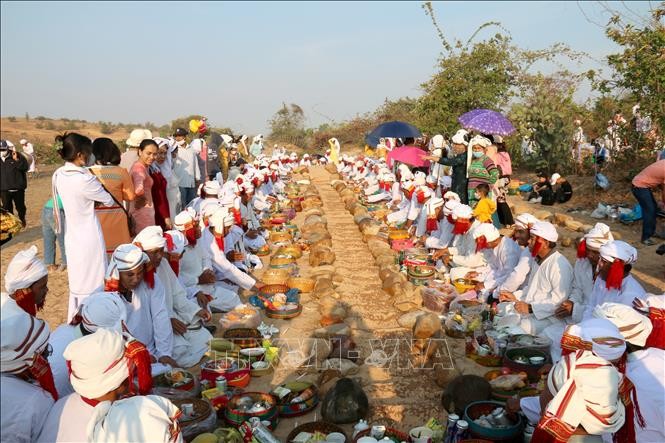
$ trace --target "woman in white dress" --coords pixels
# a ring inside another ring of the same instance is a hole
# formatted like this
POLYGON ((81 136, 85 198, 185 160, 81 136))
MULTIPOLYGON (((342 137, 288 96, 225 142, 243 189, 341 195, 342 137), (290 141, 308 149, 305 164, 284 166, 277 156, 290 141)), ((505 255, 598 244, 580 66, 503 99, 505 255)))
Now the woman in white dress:
POLYGON ((179 180, 173 172, 173 153, 178 146, 169 142, 170 140, 163 138, 155 138, 154 141, 157 142, 159 149, 156 161, 154 164, 159 169, 161 173, 167 181, 166 195, 168 200, 170 216, 171 220, 174 220, 176 215, 180 212, 181 205, 180 200, 179 180))
POLYGON ((94 209, 97 201, 105 206, 113 206, 115 203, 111 195, 106 192, 97 178, 84 167, 92 161, 92 141, 81 134, 71 133, 56 137, 56 142, 63 144, 58 150, 59 155, 66 161, 65 165, 56 170, 52 179, 56 225, 59 229, 59 210, 56 195, 61 199, 68 227, 65 234, 65 249, 71 251, 71 259, 68 258, 68 276, 70 292, 67 321, 70 321, 82 300, 89 295, 102 289, 107 264, 106 260, 105 243, 101 228, 94 209))

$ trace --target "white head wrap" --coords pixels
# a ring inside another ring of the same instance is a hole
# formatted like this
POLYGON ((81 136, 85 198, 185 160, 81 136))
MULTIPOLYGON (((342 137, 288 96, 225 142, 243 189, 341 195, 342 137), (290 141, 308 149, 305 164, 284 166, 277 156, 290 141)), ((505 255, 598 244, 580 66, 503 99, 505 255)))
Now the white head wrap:
POLYGON ((413 185, 413 182, 409 180, 402 180, 401 185, 402 189, 406 190, 410 189, 413 185))
POLYGON ((558 239, 558 233, 555 227, 551 223, 544 221, 539 221, 533 225, 530 231, 534 235, 542 238, 548 241, 552 242, 556 242, 558 239))
POLYGON ((452 200, 456 200, 454 201, 460 202, 461 200, 458 194, 452 191, 447 191, 443 196, 443 198, 449 201, 452 200))
POLYGON ((13 257, 8 266, 5 276, 5 288, 9 294, 13 294, 16 290, 28 288, 34 283, 49 274, 43 262, 37 256, 38 249, 34 245, 24 250, 19 252, 13 257))
POLYGON ((390 182, 395 182, 396 180, 396 178, 394 174, 390 173, 387 173, 383 175, 383 181, 390 182))
POLYGON ((430 215, 434 215, 436 210, 444 205, 444 200, 435 196, 432 196, 426 204, 427 206, 427 214, 430 215))
POLYGON ((603 259, 611 263, 618 259, 624 262, 624 264, 632 264, 636 262, 638 256, 637 251, 634 247, 623 241, 619 240, 614 240, 602 245, 600 249, 600 254, 603 259))
POLYGON ((565 334, 575 336, 581 338, 584 343, 591 348, 590 350, 597 356, 609 361, 617 360, 622 356, 626 349, 624 338, 617 326, 607 319, 601 318, 592 318, 567 327, 565 334), (613 340, 604 340, 610 338, 613 340))
POLYGON ((214 180, 210 181, 206 181, 204 185, 203 186, 203 191, 208 195, 217 196, 221 188, 221 187, 218 181, 214 180))
POLYGON ((431 140, 432 144, 434 147, 435 148, 442 148, 444 143, 444 138, 442 135, 438 134, 434 136, 433 136, 431 140))
POLYGON ((481 223, 477 228, 473 230, 473 238, 476 239, 482 236, 484 236, 487 242, 491 242, 499 238, 500 234, 498 230, 490 223, 481 223))
POLYGON ((196 217, 193 208, 190 212, 189 207, 188 210, 184 210, 177 214, 174 220, 174 226, 177 230, 182 231, 186 230, 189 225, 195 223, 196 217))
POLYGON ((426 183, 429 184, 433 184, 437 183, 437 178, 431 175, 427 175, 426 178, 426 183))
MULTIPOLYGON (((79 308, 77 314, 80 318, 80 321, 86 330, 93 332, 101 328, 113 330, 121 333, 123 330, 123 324, 126 320, 127 314, 125 305, 118 294, 114 292, 97 292, 85 298, 79 308)), ((77 316, 75 316, 72 324, 78 324, 77 316)))
POLYGON ((17 305, 15 301, 6 294, 2 294, 0 310, 0 373, 19 373, 32 366, 34 355, 42 351, 48 343, 50 329, 46 322, 30 315, 17 305))
POLYGON ((469 142, 467 148, 467 178, 468 176, 468 170, 472 161, 473 157, 473 147, 477 145, 481 146, 486 149, 488 147, 492 145, 492 142, 487 138, 480 135, 475 135, 469 142))
POLYGON ((222 232, 224 227, 228 227, 234 225, 234 219, 233 214, 226 209, 222 208, 216 211, 210 216, 209 223, 218 233, 222 232))
POLYGON ((113 280, 119 280, 119 272, 130 271, 149 261, 149 257, 137 246, 133 244, 120 244, 115 250, 108 265, 105 278, 113 280))
POLYGON ((145 228, 134 238, 133 243, 138 246, 144 251, 148 251, 156 249, 164 249, 166 245, 166 240, 163 235, 163 229, 159 226, 153 225, 145 228))
POLYGON ((459 205, 455 206, 452 212, 453 218, 456 219, 460 218, 465 219, 469 219, 473 217, 473 211, 471 207, 465 204, 457 204, 459 205))
POLYGON ((457 144, 462 144, 466 146, 468 143, 465 139, 465 137, 468 133, 469 132, 463 129, 459 129, 452 138, 452 143, 457 144))
POLYGON ((188 240, 182 232, 175 230, 169 230, 164 233, 164 237, 166 238, 166 249, 168 253, 177 254, 182 254, 185 248, 188 244, 188 240), (169 249, 169 245, 170 241, 172 244, 172 249, 169 249))
POLYGON ((584 239, 587 247, 595 250, 599 250, 603 245, 609 242, 614 240, 613 236, 611 232, 610 227, 603 223, 597 223, 588 233, 584 235, 584 239))
POLYGON ((426 174, 420 171, 417 171, 414 175, 414 185, 418 186, 422 186, 426 184, 426 174))
POLYGON ((522 213, 515 218, 515 225, 521 229, 531 229, 535 224, 539 222, 539 219, 532 215, 528 213, 522 213))
POLYGON ((607 302, 594 308, 593 315, 596 318, 600 318, 609 320, 618 328, 626 342, 639 346, 644 346, 653 329, 653 325, 648 317, 640 313, 631 307, 620 303, 607 302))
POLYGON ((562 177, 561 176, 559 173, 554 173, 551 177, 550 181, 551 185, 555 185, 557 180, 562 177))
POLYGON ((88 423, 86 431, 88 441, 114 443, 135 441, 167 443, 182 441, 177 421, 180 411, 171 401, 163 397, 154 395, 136 396, 112 402, 105 401, 97 405, 88 423))
POLYGON ((459 201, 455 200, 449 200, 444 204, 443 211, 444 215, 447 216, 452 214, 455 208, 461 204, 459 201))

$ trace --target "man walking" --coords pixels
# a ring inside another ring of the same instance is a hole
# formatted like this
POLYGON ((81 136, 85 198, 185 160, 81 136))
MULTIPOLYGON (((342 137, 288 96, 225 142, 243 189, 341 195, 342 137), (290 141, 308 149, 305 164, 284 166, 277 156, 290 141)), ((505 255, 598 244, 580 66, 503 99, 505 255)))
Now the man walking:
POLYGON ((177 156, 174 168, 174 175, 178 178, 181 195, 181 202, 184 209, 196 196, 196 189, 201 178, 201 174, 197 154, 193 146, 187 144, 186 139, 187 131, 182 128, 177 128, 174 133, 174 137, 177 144, 177 156))
POLYGON ((24 156, 18 153, 15 149, 9 150, 9 143, 5 140, 0 140, 0 198, 2 201, 2 208, 12 214, 15 205, 20 220, 23 226, 26 226, 25 190, 27 186, 27 179, 26 174, 29 168, 28 162, 24 156))

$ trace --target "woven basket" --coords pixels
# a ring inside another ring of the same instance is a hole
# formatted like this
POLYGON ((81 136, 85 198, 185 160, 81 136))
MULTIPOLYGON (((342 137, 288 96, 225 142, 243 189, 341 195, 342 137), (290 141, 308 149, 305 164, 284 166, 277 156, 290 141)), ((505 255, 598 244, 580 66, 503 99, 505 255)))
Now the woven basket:
MULTIPOLYGON (((309 399, 294 403, 290 403, 279 401, 278 406, 278 414, 282 417, 287 418, 300 416, 305 414, 316 408, 319 402, 319 393, 316 386, 308 383, 309 386, 297 393, 301 392, 307 389, 313 389, 313 394, 309 399)), ((280 386, 288 387, 288 382, 280 386)))
POLYGON ((290 233, 285 231, 271 231, 269 236, 269 240, 274 243, 283 242, 288 242, 292 240, 292 237, 290 233))
POLYGON ((299 246, 293 245, 288 245, 290 246, 281 247, 275 252, 275 256, 289 256, 295 258, 293 259, 298 259, 302 257, 302 251, 299 246))
POLYGON ((266 285, 286 285, 289 277, 289 273, 288 270, 272 268, 270 268, 265 271, 261 277, 261 281, 266 285))
POLYGON ((226 407, 225 414, 225 420, 230 424, 236 427, 247 421, 252 417, 257 417, 262 421, 270 421, 271 425, 269 429, 274 430, 279 422, 279 418, 277 406, 277 398, 270 394, 261 392, 243 392, 245 393, 235 395, 230 399, 226 407), (265 401, 271 405, 268 409, 259 413, 250 413, 238 408, 239 400, 244 397, 251 397, 254 403, 261 401, 265 401))
POLYGON ((270 266, 273 267, 278 267, 287 266, 293 263, 295 260, 292 256, 282 255, 273 255, 271 258, 270 262, 270 266))
POLYGON ((274 295, 280 293, 286 293, 289 288, 287 285, 281 284, 274 284, 268 285, 266 284, 260 288, 259 293, 261 296, 269 298, 274 295))
POLYGON ((259 330, 252 328, 235 328, 224 331, 223 339, 224 338, 233 342, 237 346, 242 349, 254 347, 258 347, 260 344, 262 336, 259 330))
POLYGON ((315 286, 315 280, 310 278, 300 277, 292 277, 287 280, 287 284, 289 288, 294 288, 299 289, 301 293, 308 293, 312 292, 315 286))
POLYGON ((407 230, 393 230, 388 233, 388 236, 389 240, 401 240, 410 238, 410 237, 407 230))
POLYGON ((316 421, 314 422, 306 423, 295 428, 291 432, 285 441, 290 442, 296 438, 298 434, 302 432, 313 433, 319 432, 327 435, 334 432, 339 433, 345 436, 347 443, 349 439, 343 429, 336 425, 329 423, 321 421, 316 421))
POLYGON ((302 305, 298 304, 297 308, 286 310, 272 310, 266 307, 265 313, 267 317, 275 319, 289 319, 294 318, 298 316, 302 313, 302 305))

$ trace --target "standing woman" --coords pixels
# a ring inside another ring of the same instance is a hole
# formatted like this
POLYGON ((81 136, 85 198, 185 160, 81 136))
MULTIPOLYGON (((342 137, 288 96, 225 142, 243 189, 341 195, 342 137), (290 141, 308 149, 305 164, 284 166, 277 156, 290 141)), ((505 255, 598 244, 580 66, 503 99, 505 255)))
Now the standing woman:
POLYGON ((158 146, 157 142, 153 140, 154 145, 157 149, 155 160, 149 168, 150 177, 153 179, 153 185, 151 191, 155 213, 155 224, 161 227, 164 231, 172 228, 169 205, 167 195, 167 190, 168 184, 167 180, 162 173, 158 163, 164 163, 168 154, 166 146, 163 149, 158 146))
POLYGON ((181 199, 179 187, 179 181, 173 170, 173 163, 176 157, 175 152, 177 146, 169 140, 165 138, 156 138, 154 140, 158 143, 159 151, 155 165, 157 166, 167 182, 166 194, 169 206, 169 216, 172 221, 181 210, 181 199))
POLYGON ((155 212, 152 193, 153 181, 149 172, 149 168, 154 162, 157 156, 158 148, 155 142, 151 139, 144 139, 140 144, 138 150, 138 159, 132 166, 130 172, 134 187, 136 197, 130 207, 130 214, 134 220, 135 228, 137 233, 144 229, 145 227, 155 225, 155 212))
POLYGON ((105 243, 101 228, 94 209, 97 202, 110 207, 115 204, 110 194, 104 190, 98 179, 85 168, 91 159, 92 143, 88 137, 75 133, 66 133, 56 137, 56 143, 61 144, 57 152, 66 163, 56 170, 52 178, 54 211, 57 233, 60 229, 60 200, 67 220, 67 227, 65 235, 65 247, 67 254, 69 288, 70 292, 67 321, 71 320, 81 302, 89 295, 100 290, 103 286, 106 267, 105 243))
POLYGON ((120 150, 110 138, 96 138, 92 144, 92 148, 96 164, 88 169, 97 177, 104 187, 116 200, 112 207, 97 207, 96 211, 102 230, 106 247, 106 253, 110 256, 118 245, 131 242, 132 234, 129 229, 128 214, 122 205, 123 200, 128 202, 135 199, 134 186, 126 168, 119 166, 121 158, 120 150))
POLYGON ((486 154, 486 149, 492 144, 490 140, 482 136, 478 135, 471 139, 468 145, 467 165, 468 189, 469 206, 474 207, 479 200, 476 196, 476 187, 480 184, 487 184, 491 188, 497 181, 499 177, 499 171, 495 164, 486 154))

